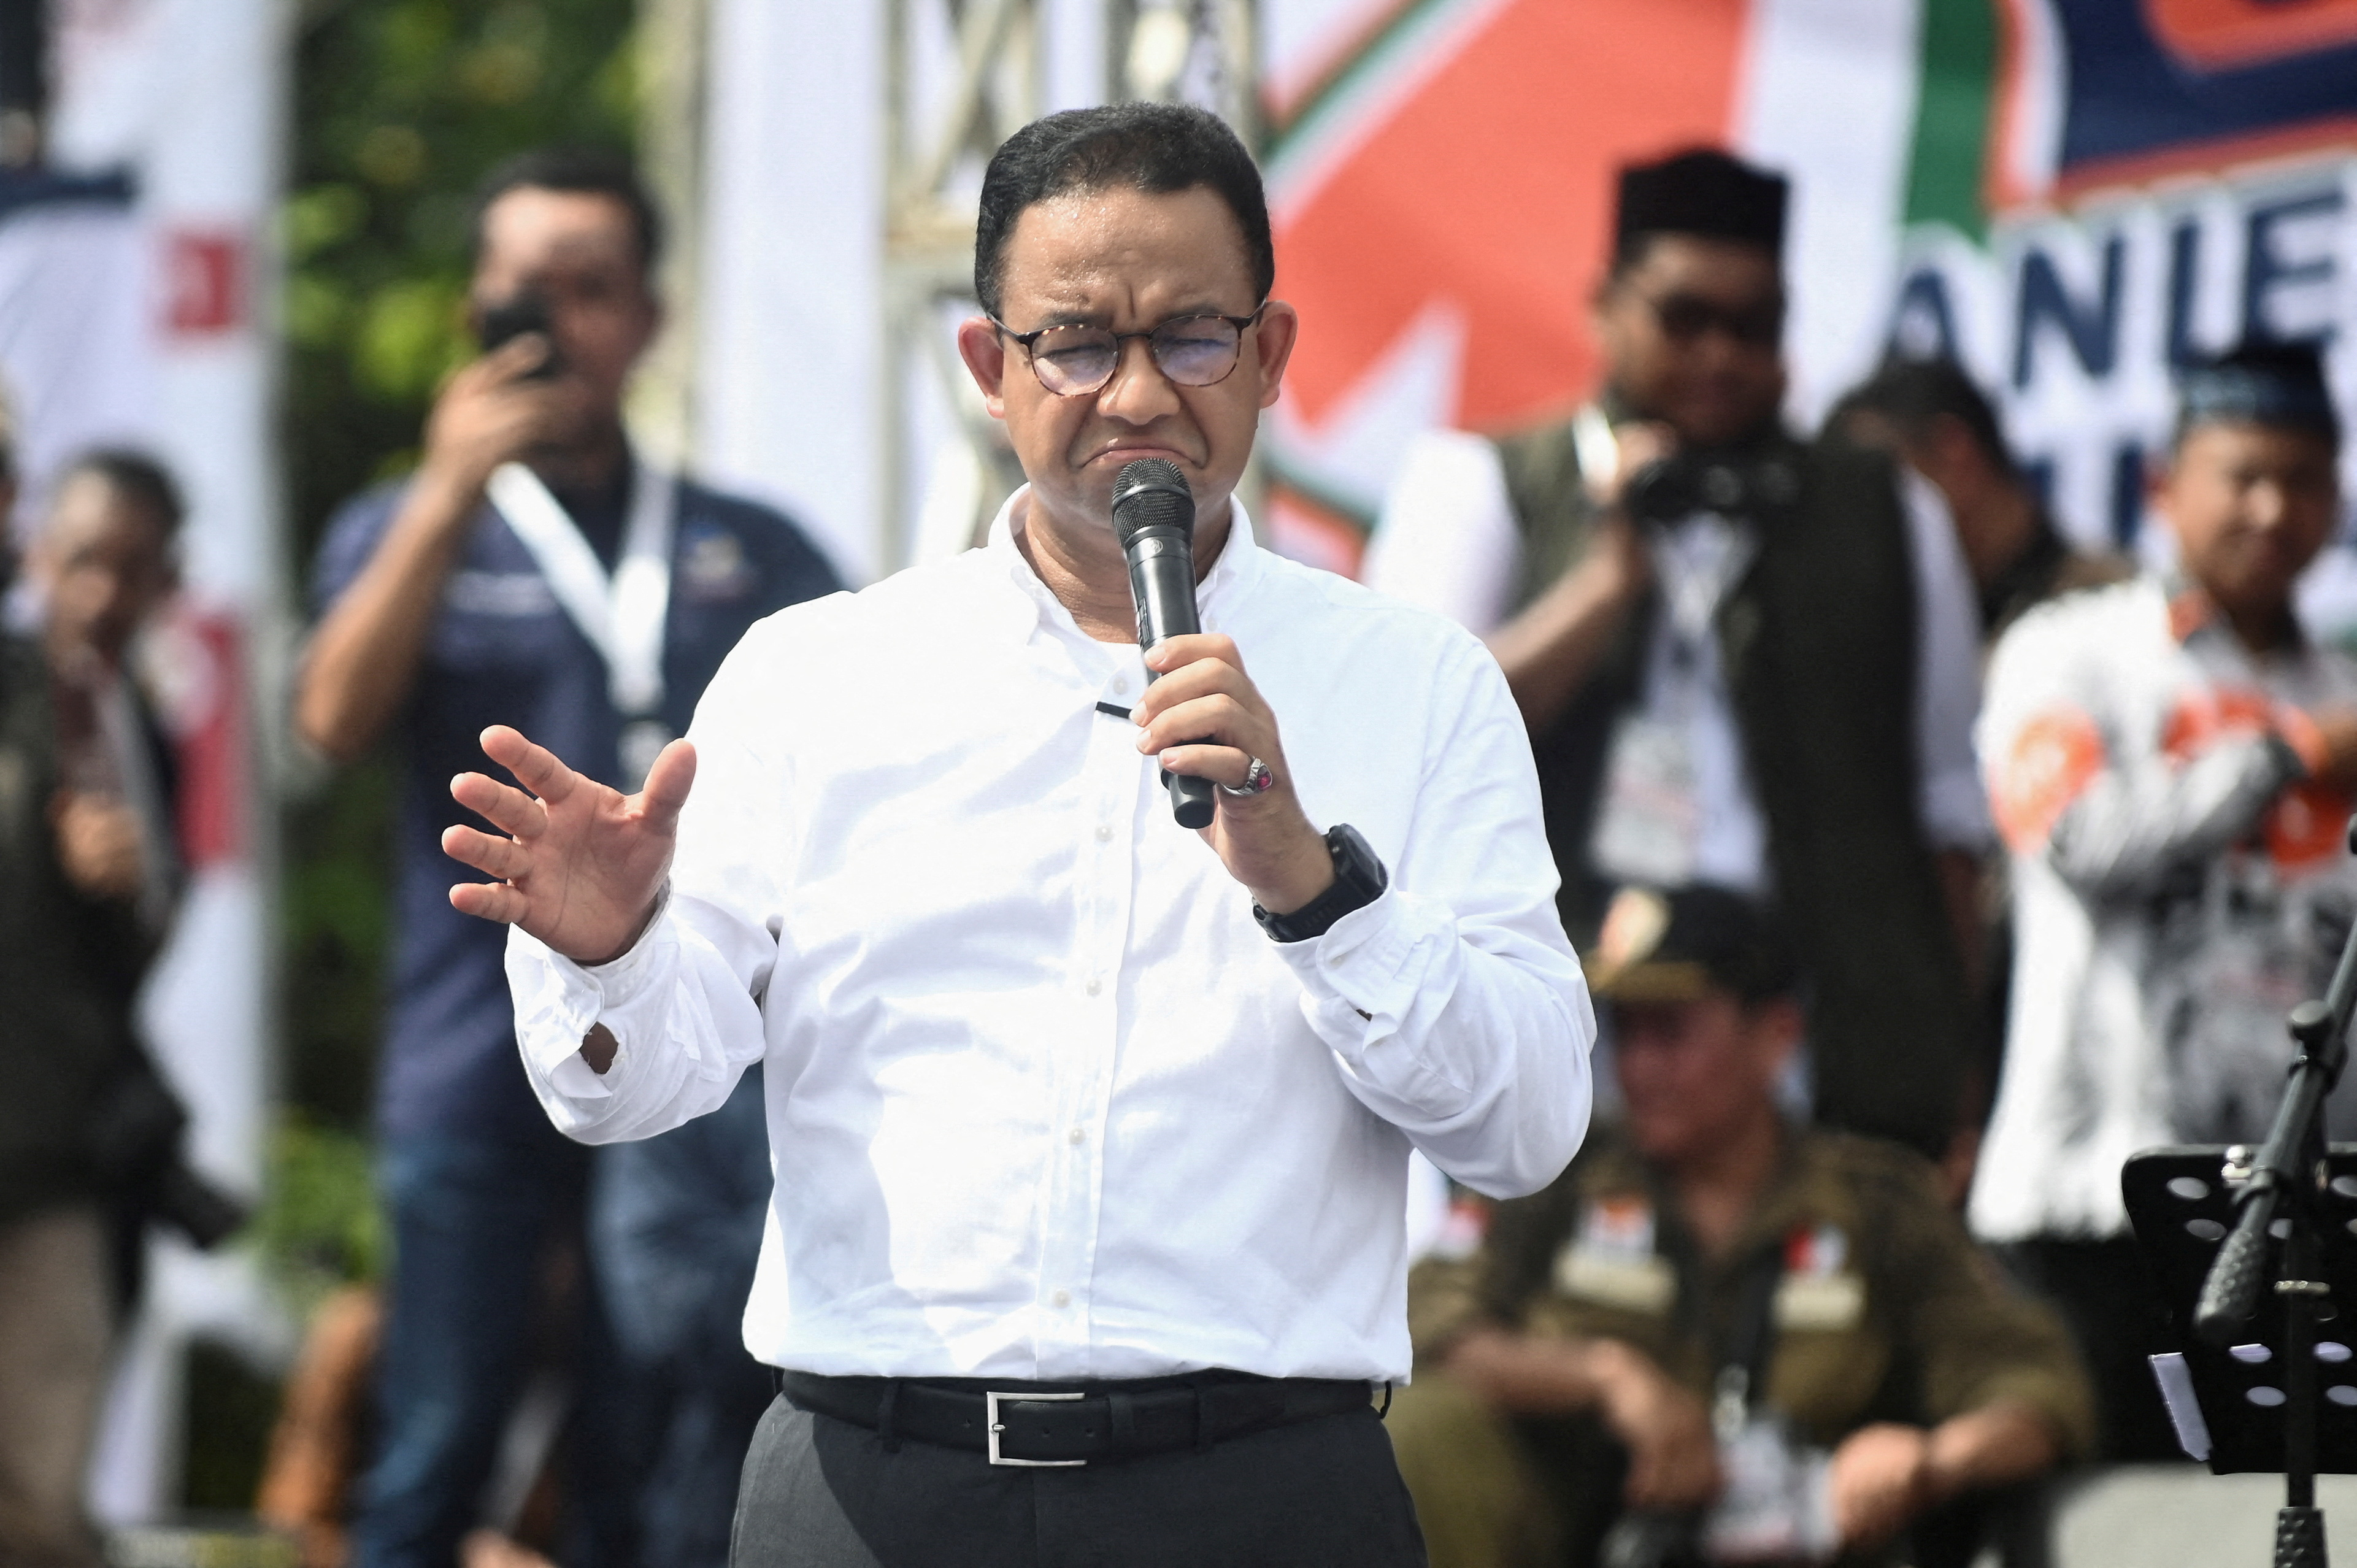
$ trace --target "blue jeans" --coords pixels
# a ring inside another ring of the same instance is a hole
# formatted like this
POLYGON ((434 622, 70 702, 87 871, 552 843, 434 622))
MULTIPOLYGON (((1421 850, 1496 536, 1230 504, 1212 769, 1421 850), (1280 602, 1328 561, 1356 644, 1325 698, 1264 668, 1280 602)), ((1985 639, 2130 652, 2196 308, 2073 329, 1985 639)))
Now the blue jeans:
POLYGON ((741 1325, 773 1186, 760 1070, 750 1069, 724 1107, 657 1138, 602 1148, 591 1191, 590 1229, 593 1269, 618 1347, 635 1492, 638 1568, 725 1568, 740 1474, 753 1434, 772 1397, 771 1376, 744 1348, 741 1325))
MULTIPOLYGON (((388 1138, 381 1153, 379 1184, 393 1226, 394 1251, 379 1371, 377 1456, 362 1483, 354 1534, 354 1568, 452 1568, 460 1537, 478 1523, 504 1429, 535 1349, 552 1244, 579 1238, 591 1153, 550 1129, 520 1144, 452 1134, 388 1138)), ((564 1537, 558 1552, 567 1568, 621 1568, 630 1519, 619 1484, 610 1342, 594 1291, 576 1289, 573 1321, 556 1331, 570 1341, 573 1398, 565 1460, 564 1537)))

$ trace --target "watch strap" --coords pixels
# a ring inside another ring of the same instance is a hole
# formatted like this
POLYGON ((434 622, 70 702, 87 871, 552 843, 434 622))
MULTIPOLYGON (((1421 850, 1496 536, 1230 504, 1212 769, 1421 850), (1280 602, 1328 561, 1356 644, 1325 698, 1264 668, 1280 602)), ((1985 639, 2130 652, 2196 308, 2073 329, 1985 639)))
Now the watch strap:
POLYGON ((1273 940, 1288 944, 1320 937, 1343 917, 1373 902, 1387 887, 1387 872, 1362 836, 1348 824, 1339 824, 1324 835, 1335 873, 1333 883, 1311 903, 1283 916, 1274 915, 1256 903, 1252 907, 1254 918, 1273 940))

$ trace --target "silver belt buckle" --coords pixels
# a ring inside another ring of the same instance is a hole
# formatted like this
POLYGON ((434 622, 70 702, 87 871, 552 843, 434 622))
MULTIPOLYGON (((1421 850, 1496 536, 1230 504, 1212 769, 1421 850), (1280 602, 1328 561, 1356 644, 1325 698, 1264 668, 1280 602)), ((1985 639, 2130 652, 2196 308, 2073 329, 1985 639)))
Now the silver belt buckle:
POLYGON ((1077 1467, 1088 1465, 1087 1459, 1044 1461, 1001 1456, 1000 1448, 1001 1434, 1007 1429, 1000 1418, 999 1405, 1002 1400, 1017 1402, 1079 1402, 1087 1396, 1081 1392, 1037 1393, 1006 1393, 985 1391, 987 1460, 990 1465, 1023 1467, 1077 1467))

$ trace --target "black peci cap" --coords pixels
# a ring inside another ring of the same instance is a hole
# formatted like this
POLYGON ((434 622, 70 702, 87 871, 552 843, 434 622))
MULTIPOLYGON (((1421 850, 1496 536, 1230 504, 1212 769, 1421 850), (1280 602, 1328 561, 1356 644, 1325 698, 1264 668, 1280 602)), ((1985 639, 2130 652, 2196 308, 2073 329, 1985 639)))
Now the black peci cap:
POLYGON ((1696 884, 1666 890, 1637 886, 1624 886, 1613 897, 1585 968, 1593 994, 1604 1000, 1638 1004, 1692 1002, 1717 986, 1753 1002, 1791 993, 1798 983, 1792 962, 1766 910, 1756 900, 1723 886, 1696 884))
POLYGON ((2247 423, 2308 431, 2338 444, 2341 429, 2317 346, 2309 343, 2247 342, 2183 372, 2179 381, 2179 435, 2204 422, 2247 423))
POLYGON ((1786 178, 1715 149, 1695 149, 1650 164, 1625 166, 1619 176, 1615 245, 1624 252, 1636 239, 1656 233, 1680 233, 1754 243, 1781 253, 1790 188, 1786 178))

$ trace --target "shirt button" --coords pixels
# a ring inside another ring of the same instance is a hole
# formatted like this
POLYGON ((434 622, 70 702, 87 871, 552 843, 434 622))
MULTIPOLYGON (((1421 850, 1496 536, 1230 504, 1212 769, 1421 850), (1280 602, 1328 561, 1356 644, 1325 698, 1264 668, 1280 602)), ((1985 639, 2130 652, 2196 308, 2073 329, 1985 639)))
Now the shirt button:
POLYGON ((1068 1133, 1068 1142, 1074 1145, 1080 1145, 1085 1142, 1085 1131, 1079 1127, 1074 1127, 1068 1133))
POLYGON ((1061 1308, 1069 1306, 1071 1299, 1069 1291, 1060 1289, 1054 1293, 1051 1298, 1052 1304, 1057 1307, 1061 1308))
POLYGON ((1129 689, 1129 684, 1125 676, 1116 676, 1112 682, 1112 691, 1117 695, 1126 694, 1129 689))
POLYGON ((1102 982, 1099 977, 1092 976, 1085 984, 1086 994, 1092 997, 1097 996, 1102 989, 1102 982))
POLYGON ((1113 836, 1113 830, 1110 824, 1101 823, 1094 829, 1094 836, 1098 843, 1109 843, 1113 836))

